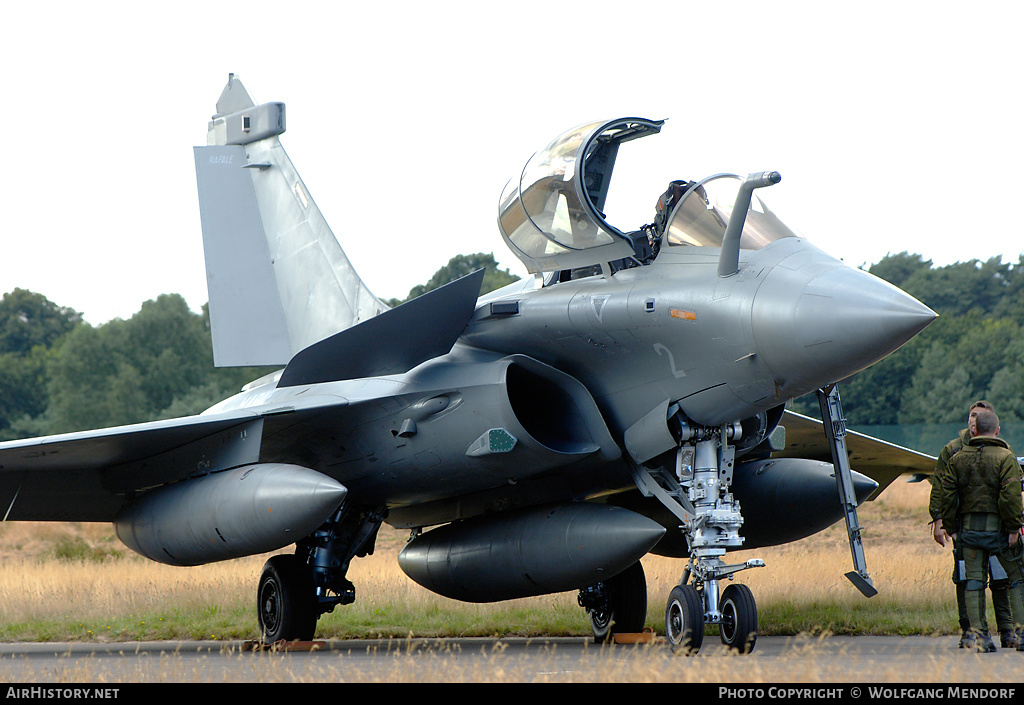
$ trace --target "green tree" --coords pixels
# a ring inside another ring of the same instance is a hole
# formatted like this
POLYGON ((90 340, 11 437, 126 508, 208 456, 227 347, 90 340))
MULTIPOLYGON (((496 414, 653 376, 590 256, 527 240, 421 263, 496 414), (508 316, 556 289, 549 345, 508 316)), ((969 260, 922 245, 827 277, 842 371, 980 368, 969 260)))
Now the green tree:
POLYGON ((940 315, 966 312, 976 308, 985 313, 992 313, 1006 291, 1006 276, 1010 266, 1001 263, 1001 258, 995 257, 983 263, 978 260, 957 263, 935 269, 919 269, 906 279, 900 286, 906 291, 928 305, 940 315))
POLYGON ((1015 265, 1009 269, 1004 276, 1005 283, 1002 297, 993 310, 993 316, 997 318, 1006 318, 1014 321, 1019 325, 1024 326, 1024 255, 1020 255, 1015 265))
POLYGON ((175 397, 204 382, 212 366, 212 345, 202 317, 190 311, 184 299, 178 294, 161 296, 142 304, 141 309, 125 324, 123 342, 127 359, 141 374, 140 383, 147 402, 148 413, 154 414, 171 404, 175 397))
POLYGON ((10 437, 12 432, 8 430, 18 419, 38 416, 44 412, 48 404, 46 367, 48 349, 81 322, 81 314, 69 308, 57 306, 43 295, 17 288, 0 298, 0 438, 10 437))
POLYGON ((945 358, 945 351, 937 343, 923 356, 921 365, 914 375, 912 383, 901 401, 898 423, 907 424, 930 423, 954 423, 964 418, 966 410, 978 395, 971 387, 968 372, 962 365, 951 365, 945 358))
POLYGON ((49 401, 47 412, 50 434, 95 428, 110 425, 112 417, 116 416, 108 406, 110 400, 108 392, 109 380, 117 375, 122 353, 102 330, 85 323, 66 335, 51 357, 47 366, 49 401))
POLYGON ((967 333, 951 346, 948 354, 958 364, 963 366, 969 374, 969 386, 978 396, 989 386, 995 373, 1007 365, 1007 353, 1013 343, 1022 337, 1021 328, 1014 321, 1003 319, 995 319, 988 316, 978 318, 976 314, 967 316, 976 320, 967 333))
POLYGON ((3 430, 11 426, 15 420, 23 416, 35 416, 44 412, 48 402, 46 383, 46 350, 40 346, 25 355, 10 352, 0 353, 0 439, 4 438, 3 430))
POLYGON ((876 276, 898 287, 902 288, 904 282, 917 272, 930 270, 932 264, 931 260, 924 260, 920 254, 911 254, 904 251, 897 254, 888 254, 883 259, 869 267, 867 271, 876 276))
POLYGON ((58 306, 42 295, 24 289, 16 288, 0 298, 0 353, 13 353, 28 354, 34 347, 41 346, 47 348, 82 321, 81 314, 69 308, 58 306))
POLYGON ((428 282, 413 287, 406 298, 402 300, 392 299, 387 303, 392 306, 399 305, 456 280, 480 269, 485 269, 484 279, 481 288, 481 295, 485 294, 519 280, 518 276, 510 273, 507 269, 499 271, 497 261, 492 253, 476 253, 469 255, 458 255, 450 259, 448 263, 437 270, 428 282))
MULTIPOLYGON (((842 383, 840 387, 844 411, 851 425, 882 424, 897 424, 904 392, 910 384, 924 351, 921 345, 914 339, 894 353, 842 383)), ((815 405, 815 417, 819 416, 816 399, 812 398, 815 405)))
POLYGON ((995 372, 992 376, 984 397, 993 404, 1002 423, 1024 422, 1024 337, 1018 337, 1007 346, 1005 353, 1005 365, 995 372))

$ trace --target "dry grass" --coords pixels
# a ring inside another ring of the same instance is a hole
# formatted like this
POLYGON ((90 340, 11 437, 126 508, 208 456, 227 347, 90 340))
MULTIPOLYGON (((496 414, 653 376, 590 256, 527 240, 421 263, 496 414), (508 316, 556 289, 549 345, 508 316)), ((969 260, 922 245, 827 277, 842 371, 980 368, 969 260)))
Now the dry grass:
MULTIPOLYGON (((221 657, 176 653, 130 656, 117 659, 68 658, 43 668, 31 662, 0 664, 0 681, 7 675, 16 683, 85 683, 104 685, 123 683, 500 683, 663 683, 763 685, 806 684, 891 684, 890 691, 921 684, 951 683, 955 685, 1013 683, 1019 681, 1019 654, 986 656, 953 650, 930 657, 895 654, 886 659, 831 653, 814 639, 809 639, 776 656, 735 656, 720 650, 693 658, 676 657, 661 645, 634 647, 572 647, 548 645, 530 654, 502 642, 480 649, 448 644, 426 645, 404 644, 372 653, 256 654, 225 649, 221 657)), ((690 692, 690 696, 717 695, 717 687, 690 692)))
MULTIPOLYGON (((672 658, 664 648, 588 650, 579 662, 564 668, 553 650, 550 669, 501 649, 482 658, 468 659, 456 647, 440 646, 414 657, 404 651, 382 652, 368 667, 355 664, 343 654, 304 659, 287 655, 233 654, 227 668, 213 666, 206 660, 174 655, 123 660, 68 659, 54 669, 36 672, 31 660, 0 662, 0 679, 24 682, 96 683, 141 682, 674 682, 707 683, 966 682, 1013 680, 992 668, 1014 667, 1010 659, 987 660, 952 649, 925 660, 830 658, 818 649, 814 636, 831 633, 953 634, 956 624, 949 553, 932 542, 925 519, 928 485, 898 482, 860 511, 869 571, 881 593, 868 601, 842 576, 852 565, 843 524, 795 544, 737 554, 734 558, 761 557, 768 567, 741 572, 736 578, 750 585, 757 598, 762 634, 805 634, 805 646, 776 657, 746 657, 742 666, 714 651, 718 639, 707 640, 697 662, 672 658)), ((238 640, 255 637, 254 593, 265 555, 188 569, 151 563, 123 549, 106 526, 47 524, 0 524, 0 640, 113 641, 164 639, 238 640)), ((467 605, 434 595, 408 580, 397 566, 396 555, 404 542, 404 533, 384 529, 374 556, 354 561, 349 576, 357 586, 357 602, 320 619, 318 638, 501 635, 586 635, 590 628, 572 593, 487 605, 467 605)), ((644 559, 650 597, 648 624, 662 632, 663 599, 678 580, 685 562, 649 556, 644 559)))
MULTIPOLYGON (((254 598, 256 582, 266 555, 191 568, 177 568, 149 562, 123 549, 107 525, 17 524, 0 524, 0 640, 39 640, 228 639, 251 638, 255 633, 254 598)), ((926 524, 927 483, 911 485, 899 481, 861 511, 868 568, 881 594, 867 601, 842 575, 853 567, 842 523, 809 539, 789 545, 735 554, 736 559, 763 557, 768 567, 741 572, 736 579, 749 585, 757 598, 763 634, 782 634, 803 632, 924 634, 951 633, 956 628, 948 552, 932 543, 926 524)), ((396 556, 406 536, 384 528, 374 556, 354 561, 348 577, 357 585, 357 602, 320 619, 318 635, 327 638, 389 636, 582 635, 590 628, 572 593, 487 605, 468 605, 434 595, 407 579, 397 566, 396 556)), ((648 624, 661 631, 665 598, 680 576, 684 561, 649 556, 644 559, 650 597, 648 624)))

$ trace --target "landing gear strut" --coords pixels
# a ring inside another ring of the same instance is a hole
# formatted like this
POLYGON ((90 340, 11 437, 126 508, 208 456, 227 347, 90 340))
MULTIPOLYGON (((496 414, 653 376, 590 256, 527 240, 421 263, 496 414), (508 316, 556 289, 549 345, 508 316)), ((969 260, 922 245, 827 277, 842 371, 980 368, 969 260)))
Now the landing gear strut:
POLYGON ((277 555, 270 558, 263 568, 257 589, 257 615, 263 643, 269 644, 282 640, 313 640, 319 616, 332 611, 337 605, 351 604, 355 599, 355 588, 345 575, 353 557, 372 554, 376 536, 385 514, 383 509, 359 510, 343 504, 332 517, 315 532, 296 544, 296 552, 292 555, 277 555))
POLYGON ((705 624, 720 624, 723 644, 742 653, 750 653, 756 640, 757 614, 755 602, 749 589, 741 585, 731 585, 720 595, 718 582, 748 568, 765 566, 761 559, 752 559, 740 564, 726 565, 722 559, 728 549, 741 547, 743 540, 738 531, 743 522, 739 504, 730 493, 736 449, 729 442, 739 440, 742 430, 740 424, 729 424, 718 428, 694 427, 679 419, 679 438, 674 473, 663 468, 651 471, 641 465, 634 467, 634 480, 643 494, 657 497, 679 520, 689 546, 690 561, 678 586, 671 591, 666 609, 666 636, 674 652, 693 653, 699 649, 703 640, 705 624))

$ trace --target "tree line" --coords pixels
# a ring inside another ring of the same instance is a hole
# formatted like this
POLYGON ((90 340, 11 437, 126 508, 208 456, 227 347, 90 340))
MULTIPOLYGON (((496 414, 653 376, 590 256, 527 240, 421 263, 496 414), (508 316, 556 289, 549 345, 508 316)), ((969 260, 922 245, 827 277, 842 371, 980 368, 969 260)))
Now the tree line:
MULTIPOLYGON (((0 299, 0 440, 44 435, 182 416, 199 412, 239 390, 247 382, 269 372, 271 368, 214 368, 208 311, 192 312, 180 295, 170 293, 144 303, 135 315, 93 327, 76 310, 55 304, 41 294, 15 288, 0 299)), ((844 411, 850 425, 941 423, 962 422, 971 402, 984 397, 994 404, 1003 422, 1024 420, 1024 255, 1015 263, 1003 263, 999 257, 937 267, 920 255, 901 252, 870 266, 868 271, 907 291, 937 312, 940 317, 896 353, 841 384, 844 411)), ((518 279, 506 270, 499 270, 492 253, 455 256, 426 283, 413 288, 406 299, 388 301, 394 306, 482 267, 486 269, 484 293, 518 279)), ((818 417, 814 395, 792 401, 791 408, 818 417)))

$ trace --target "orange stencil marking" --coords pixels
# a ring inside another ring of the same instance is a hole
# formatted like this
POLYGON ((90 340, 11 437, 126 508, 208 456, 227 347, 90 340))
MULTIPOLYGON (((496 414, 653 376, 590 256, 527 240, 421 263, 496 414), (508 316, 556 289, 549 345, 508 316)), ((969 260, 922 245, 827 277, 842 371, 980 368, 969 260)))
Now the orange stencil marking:
POLYGON ((697 321, 697 316, 695 312, 687 311, 676 309, 670 309, 670 313, 671 317, 691 321, 697 321))

